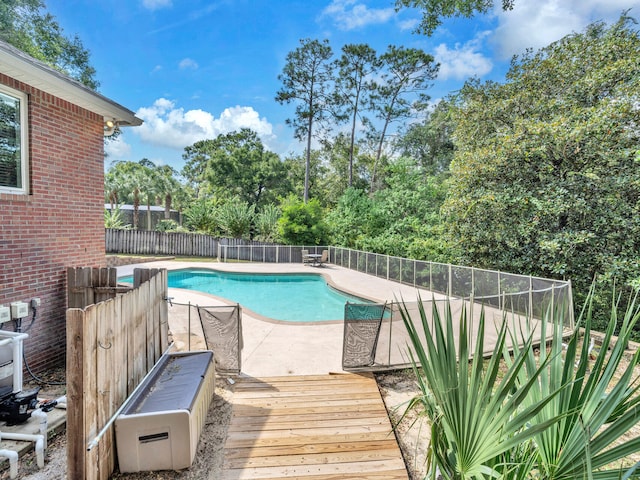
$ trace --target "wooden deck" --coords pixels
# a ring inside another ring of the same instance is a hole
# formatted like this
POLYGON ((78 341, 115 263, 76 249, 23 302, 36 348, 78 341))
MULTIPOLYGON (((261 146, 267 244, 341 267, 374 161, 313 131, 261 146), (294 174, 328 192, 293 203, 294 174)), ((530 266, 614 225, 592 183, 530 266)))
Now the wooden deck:
POLYGON ((336 479, 408 479, 404 462, 375 381, 372 376, 347 374, 298 376, 262 378, 241 378, 236 385, 233 400, 233 413, 225 446, 223 480, 256 479, 287 479, 298 478, 307 480, 336 479))

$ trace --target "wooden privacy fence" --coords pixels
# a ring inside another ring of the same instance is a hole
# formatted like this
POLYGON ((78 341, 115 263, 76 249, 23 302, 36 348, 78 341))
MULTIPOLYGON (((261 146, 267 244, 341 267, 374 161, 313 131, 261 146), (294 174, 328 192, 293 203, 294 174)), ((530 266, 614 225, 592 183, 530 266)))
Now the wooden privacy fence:
POLYGON ((105 229, 106 253, 115 253, 145 255, 173 255, 214 257, 217 255, 218 239, 209 235, 190 233, 172 233, 151 231, 105 229))
POLYGON ((156 255, 183 256, 217 257, 219 245, 238 246, 250 245, 255 246, 272 245, 268 243, 230 238, 219 238, 204 234, 149 231, 135 230, 105 229, 106 252, 113 254, 156 255))
POLYGON ((117 295, 120 289, 116 284, 115 269, 68 269, 70 307, 67 311, 67 478, 107 480, 113 472, 116 464, 115 438, 113 424, 106 430, 95 448, 87 449, 89 445, 103 429, 131 393, 168 347, 167 278, 166 270, 150 269, 136 269, 134 273, 134 288, 126 293, 117 295), (81 304, 85 301, 90 302, 108 293, 112 298, 97 304, 81 304))

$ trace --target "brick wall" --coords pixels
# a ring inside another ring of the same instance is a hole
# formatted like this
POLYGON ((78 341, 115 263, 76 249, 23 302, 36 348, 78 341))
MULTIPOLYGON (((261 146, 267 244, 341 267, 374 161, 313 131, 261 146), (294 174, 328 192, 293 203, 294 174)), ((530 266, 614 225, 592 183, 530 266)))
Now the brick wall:
MULTIPOLYGON (((38 296, 42 302, 32 326, 30 317, 23 320, 23 329, 28 328, 29 337, 24 344, 27 360, 34 373, 49 367, 64 364, 65 352, 66 266, 105 266, 105 248, 103 214, 104 199, 103 148, 103 120, 100 116, 46 93, 0 74, 0 83, 29 94, 29 195, 0 194, 0 304, 7 306, 14 301, 27 301, 38 296)), ((8 322, 1 328, 14 330, 13 322, 8 322)))

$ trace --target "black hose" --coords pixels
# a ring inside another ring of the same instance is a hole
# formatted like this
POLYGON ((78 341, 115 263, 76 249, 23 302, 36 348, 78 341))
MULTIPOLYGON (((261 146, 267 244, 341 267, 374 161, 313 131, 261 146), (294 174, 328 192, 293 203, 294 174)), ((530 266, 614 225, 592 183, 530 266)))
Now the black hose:
MULTIPOLYGON (((66 385, 66 382, 48 382, 35 375, 30 368, 27 361, 26 356, 24 352, 24 346, 22 355, 24 366, 32 378, 38 383, 47 385, 58 386, 66 385)), ((20 332, 25 333, 32 327, 35 321, 37 312, 36 308, 32 306, 33 312, 31 322, 26 329, 22 330, 22 319, 16 319, 15 322, 16 331, 20 333, 20 332)))
POLYGON ((33 379, 37 382, 41 384, 56 386, 59 386, 66 385, 66 382, 49 382, 42 379, 35 375, 30 368, 27 362, 25 354, 23 349, 23 362, 25 367, 27 371, 33 379))

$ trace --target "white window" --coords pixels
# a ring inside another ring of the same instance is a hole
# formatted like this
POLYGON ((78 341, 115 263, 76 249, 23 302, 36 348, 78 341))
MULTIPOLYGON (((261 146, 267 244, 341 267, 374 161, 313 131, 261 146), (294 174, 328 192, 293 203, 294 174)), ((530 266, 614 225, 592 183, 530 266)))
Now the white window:
POLYGON ((0 192, 23 194, 27 193, 28 181, 28 149, 27 140, 28 136, 27 113, 27 95, 0 84, 0 192))

